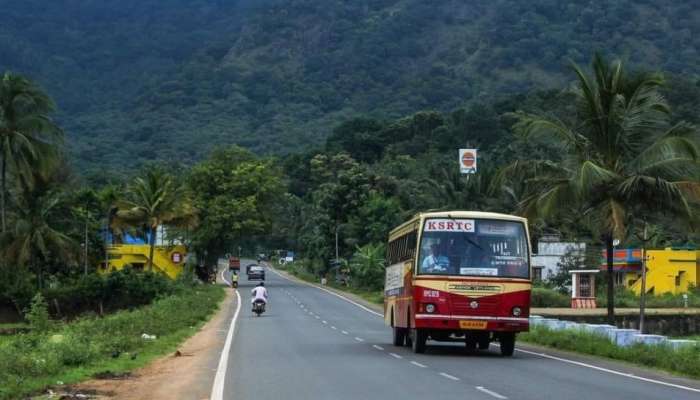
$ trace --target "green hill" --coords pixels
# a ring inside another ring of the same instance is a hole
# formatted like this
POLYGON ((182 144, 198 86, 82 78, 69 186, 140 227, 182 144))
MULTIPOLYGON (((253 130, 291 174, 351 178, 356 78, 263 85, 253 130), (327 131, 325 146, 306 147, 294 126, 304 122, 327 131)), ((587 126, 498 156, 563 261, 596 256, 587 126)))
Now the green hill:
POLYGON ((621 0, 614 2, 539 0, 460 1, 456 0, 196 0, 124 0, 116 3, 84 0, 7 0, 0 16, 0 69, 25 73, 43 85, 62 108, 58 118, 69 135, 70 151, 79 170, 96 170, 101 165, 134 167, 146 160, 161 159, 191 162, 221 144, 238 143, 260 153, 289 153, 321 143, 339 123, 361 114, 386 120, 426 109, 450 110, 472 103, 490 102, 512 94, 537 89, 557 88, 568 84, 567 59, 586 64, 595 49, 625 57, 635 66, 690 76, 695 81, 699 65, 700 10, 689 0, 621 0))

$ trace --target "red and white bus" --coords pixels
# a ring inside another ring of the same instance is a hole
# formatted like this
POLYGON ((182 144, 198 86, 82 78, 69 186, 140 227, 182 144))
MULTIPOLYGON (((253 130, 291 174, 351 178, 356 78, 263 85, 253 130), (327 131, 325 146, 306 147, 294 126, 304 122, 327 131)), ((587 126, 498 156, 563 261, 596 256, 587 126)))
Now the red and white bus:
POLYGON ((393 344, 399 346, 410 345, 417 354, 425 351, 427 340, 442 341, 463 341, 469 349, 488 349, 490 342, 498 340, 502 356, 512 356, 517 332, 528 331, 531 287, 530 273, 530 245, 527 220, 516 216, 493 213, 462 211, 443 212, 421 213, 391 231, 387 251, 384 311, 385 323, 393 328, 393 344))

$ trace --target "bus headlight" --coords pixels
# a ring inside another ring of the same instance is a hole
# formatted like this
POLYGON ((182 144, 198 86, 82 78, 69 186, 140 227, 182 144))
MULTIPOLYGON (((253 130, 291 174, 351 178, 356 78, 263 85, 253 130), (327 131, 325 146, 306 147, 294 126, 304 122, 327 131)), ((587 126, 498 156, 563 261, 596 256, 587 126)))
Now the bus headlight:
POLYGON ((425 307, 426 312, 429 313, 434 313, 436 308, 434 304, 427 304, 425 307))
POLYGON ((512 315, 516 317, 519 317, 522 313, 522 312, 521 308, 516 306, 517 307, 513 307, 512 311, 512 315))

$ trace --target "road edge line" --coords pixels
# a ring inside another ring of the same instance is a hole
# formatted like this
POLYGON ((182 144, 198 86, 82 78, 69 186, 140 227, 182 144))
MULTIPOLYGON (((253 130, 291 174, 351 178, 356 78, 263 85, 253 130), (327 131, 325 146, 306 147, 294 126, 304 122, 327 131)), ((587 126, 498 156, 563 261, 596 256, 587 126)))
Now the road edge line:
MULTIPOLYGON (((228 365, 228 361, 236 323, 241 307, 241 297, 238 290, 236 290, 237 302, 237 307, 233 317, 228 331, 226 340, 221 355, 214 382, 211 395, 209 400, 223 400, 225 378, 228 365)), ((223 270, 222 272, 222 278, 223 276, 223 270)))
MULTIPOLYGON (((372 310, 367 307, 356 302, 350 299, 335 292, 306 281, 296 278, 295 280, 299 282, 315 288, 335 296, 360 308, 376 316, 384 318, 385 317, 381 314, 372 310)), ((267 266, 276 274, 284 279, 290 281, 294 281, 289 277, 285 276, 270 265, 267 266)))
POLYGON ((652 383, 675 388, 695 392, 700 393, 700 389, 690 387, 672 383, 644 377, 611 369, 590 364, 578 361, 571 360, 564 358, 536 352, 516 348, 515 350, 521 352, 528 354, 563 362, 608 373, 629 378, 643 381, 648 383, 652 383))

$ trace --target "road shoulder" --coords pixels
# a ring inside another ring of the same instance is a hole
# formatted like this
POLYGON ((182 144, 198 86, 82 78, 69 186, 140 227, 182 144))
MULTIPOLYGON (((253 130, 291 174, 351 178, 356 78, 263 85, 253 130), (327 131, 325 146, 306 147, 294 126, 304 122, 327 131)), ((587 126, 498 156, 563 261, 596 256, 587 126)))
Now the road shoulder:
POLYGON ((221 351, 224 345, 227 329, 236 306, 235 301, 236 297, 234 290, 226 289, 226 295, 218 311, 196 334, 185 341, 178 349, 179 353, 171 354, 157 359, 148 365, 131 373, 127 378, 113 379, 94 379, 73 386, 71 392, 88 394, 96 399, 117 399, 122 400, 155 399, 187 400, 198 399, 209 399, 221 351))

